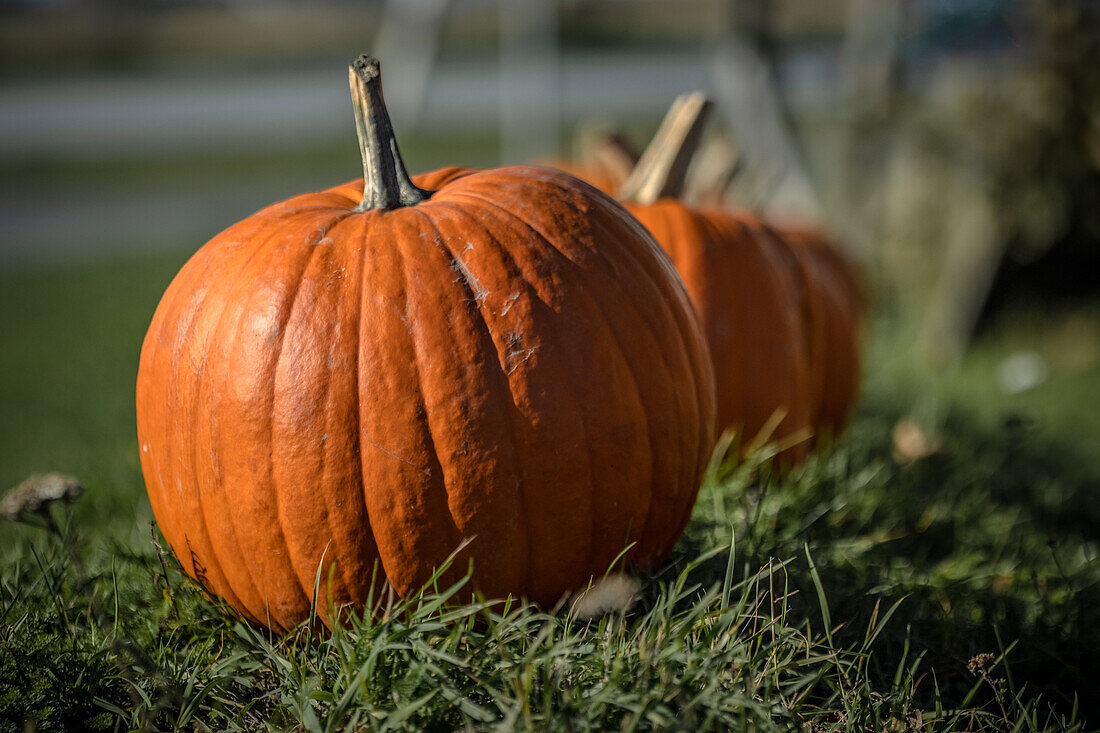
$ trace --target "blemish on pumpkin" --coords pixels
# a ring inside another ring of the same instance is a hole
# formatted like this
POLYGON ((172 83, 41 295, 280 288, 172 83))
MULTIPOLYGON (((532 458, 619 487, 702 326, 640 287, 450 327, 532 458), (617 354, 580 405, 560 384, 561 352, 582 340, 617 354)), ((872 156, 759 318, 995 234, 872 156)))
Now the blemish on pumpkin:
POLYGON ((312 246, 325 245, 333 245, 335 241, 325 235, 327 235, 328 228, 319 228, 311 231, 307 238, 307 244, 312 246))
MULTIPOLYGON (((460 277, 456 278, 455 282, 464 282, 474 294, 474 300, 479 301, 484 300, 489 293, 480 283, 468 268, 460 255, 455 255, 451 261, 451 269, 458 273, 460 277)), ((464 254, 472 249, 472 245, 468 244, 467 249, 461 254, 464 254)))
POLYGON ((431 473, 430 468, 423 468, 404 458, 384 448, 368 438, 367 442, 372 446, 381 452, 391 457, 416 469, 426 477, 430 477, 431 473))
POLYGON ((520 296, 520 292, 517 292, 505 299, 504 304, 500 311, 500 315, 503 316, 507 314, 511 308, 516 302, 520 296))
POLYGON ((282 329, 282 325, 279 321, 273 308, 257 312, 250 318, 248 327, 251 332, 256 338, 265 340, 269 342, 274 342, 280 336, 282 329))
POLYGON ((408 319, 408 311, 409 305, 406 301, 404 308, 400 308, 395 304, 391 304, 391 308, 404 324, 409 328, 409 332, 412 333, 412 331, 408 319))
POLYGON ((505 368, 506 374, 510 376, 521 364, 526 363, 539 348, 537 344, 525 349, 523 347, 522 334, 515 332, 505 335, 505 368))

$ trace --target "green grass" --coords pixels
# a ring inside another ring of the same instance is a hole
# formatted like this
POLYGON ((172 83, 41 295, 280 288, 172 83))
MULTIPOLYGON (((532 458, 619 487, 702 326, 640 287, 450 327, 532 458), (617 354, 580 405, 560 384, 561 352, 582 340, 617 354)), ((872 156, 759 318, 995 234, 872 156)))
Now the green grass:
POLYGON ((927 369, 909 359, 885 324, 874 332, 864 403, 852 428, 836 448, 782 479, 749 465, 712 468, 687 533, 665 568, 642 577, 635 605, 585 620, 567 609, 447 604, 454 590, 431 587, 378 618, 351 619, 345 627, 308 645, 308 630, 280 639, 244 624, 202 594, 159 547, 137 465, 132 390, 141 338, 159 294, 186 256, 179 252, 57 269, 9 273, 0 278, 0 485, 13 485, 34 471, 58 470, 79 474, 89 490, 72 508, 57 509, 58 529, 0 523, 0 731, 37 729, 426 729, 973 730, 1084 730, 1100 721, 1100 595, 1098 418, 1088 401, 1100 388, 1100 364, 1076 343, 1100 327, 1094 306, 1025 323, 1017 316, 993 326, 964 364, 948 371, 927 369), (1004 396, 994 380, 1000 359, 1021 347, 1037 350, 1050 364, 1050 379, 1027 393, 1004 396), (900 418, 911 418, 942 443, 939 452, 903 466, 893 459, 892 431, 900 418))

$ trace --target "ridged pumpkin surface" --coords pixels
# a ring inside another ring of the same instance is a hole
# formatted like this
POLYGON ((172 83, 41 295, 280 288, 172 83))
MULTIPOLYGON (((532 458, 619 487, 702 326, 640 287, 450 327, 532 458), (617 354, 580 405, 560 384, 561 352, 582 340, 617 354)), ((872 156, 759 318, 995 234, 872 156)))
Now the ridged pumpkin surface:
POLYGON ((166 291, 144 341, 137 383, 138 430, 143 474, 159 525, 188 574, 254 621, 285 630, 307 615, 320 568, 321 605, 365 602, 376 561, 400 594, 413 593, 464 539, 474 538, 455 564, 462 573, 472 559, 474 586, 491 598, 518 594, 548 605, 604 570, 630 541, 635 562, 657 562, 669 552, 687 522, 713 441, 714 382, 704 342, 672 263, 619 204, 566 175, 545 169, 518 167, 462 175, 453 169, 415 179, 420 188, 440 188, 424 203, 392 210, 354 211, 364 190, 360 182, 297 197, 264 209, 218 235, 192 257, 166 291))
POLYGON ((804 320, 805 298, 798 261, 779 234, 756 218, 724 211, 696 209, 670 197, 648 204, 626 203, 629 210, 647 227, 666 250, 683 279, 708 342, 717 381, 717 418, 719 430, 731 428, 741 433, 743 444, 761 435, 771 441, 796 443, 784 452, 784 459, 801 460, 808 452, 814 416, 814 376, 811 369, 810 340, 804 320))
POLYGON ((866 304, 863 286, 855 268, 840 252, 838 248, 817 231, 783 228, 782 235, 797 258, 804 296, 805 321, 808 331, 813 395, 812 420, 817 437, 835 438, 847 425, 859 394, 861 371, 862 325, 866 304))
MULTIPOLYGON (((854 267, 818 231, 776 228, 753 216, 724 209, 688 206, 681 201, 690 162, 698 144, 710 103, 700 91, 678 96, 637 165, 617 193, 670 256, 685 283, 708 341, 717 381, 719 430, 732 429, 740 433, 742 450, 765 439, 784 446, 778 461, 784 466, 804 459, 815 442, 835 436, 846 424, 859 391, 860 325, 864 308, 863 293, 854 267)), ((714 179, 726 183, 711 193, 723 194, 737 168, 732 168, 714 179)))

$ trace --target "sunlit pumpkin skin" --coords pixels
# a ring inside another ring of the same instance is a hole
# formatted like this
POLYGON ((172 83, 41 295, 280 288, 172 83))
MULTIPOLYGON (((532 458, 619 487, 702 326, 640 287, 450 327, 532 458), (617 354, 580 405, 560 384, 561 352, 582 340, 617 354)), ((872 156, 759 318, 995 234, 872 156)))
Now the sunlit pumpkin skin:
MULTIPOLYGON (((715 206, 690 206, 682 202, 689 166, 697 149, 710 103, 701 91, 678 96, 654 137, 617 193, 669 254, 686 285, 709 343, 718 387, 718 429, 738 431, 742 452, 767 440, 779 445, 778 464, 785 467, 805 459, 811 448, 835 437, 846 426, 858 395, 860 372, 860 329, 865 306, 864 293, 856 268, 819 231, 792 227, 776 228, 752 215, 715 206)), ((736 170, 736 155, 730 169, 716 178, 728 184, 736 170)))
MULTIPOLYGON (((588 166, 565 159, 555 159, 551 160, 536 161, 534 165, 566 173, 583 182, 588 184, 605 193, 612 195, 615 188, 621 181, 598 168, 593 166, 588 166)), ((449 167, 425 174, 420 174, 417 178, 426 178, 435 186, 441 185, 463 175, 468 174, 472 170, 458 167, 449 167)))
POLYGON ((655 563, 668 553, 685 526, 713 440, 714 384, 703 340, 670 262, 621 206, 566 175, 540 168, 518 167, 474 173, 456 173, 423 203, 398 209, 355 212, 363 186, 346 185, 272 205, 219 234, 192 257, 165 292, 142 347, 137 387, 138 427, 143 472, 157 521, 187 573, 252 620, 283 631, 307 616, 320 566, 322 605, 364 602, 376 560, 399 594, 413 593, 465 538, 474 538, 456 564, 463 570, 472 558, 474 585, 488 597, 525 596, 546 605, 605 570, 627 543, 636 542, 633 561, 655 563))
MULTIPOLYGON (((447 166, 431 172, 422 173, 415 176, 413 181, 420 187, 430 191, 434 191, 457 179, 478 172, 474 169, 458 166, 447 166)), ((348 196, 353 197, 357 195, 357 191, 361 191, 363 186, 363 179, 346 183, 341 189, 346 190, 348 196)))
POLYGON ((789 446, 782 455, 786 462, 802 460, 808 452, 813 413, 809 342, 803 320, 803 291, 795 258, 776 231, 756 218, 718 210, 697 210, 676 199, 664 198, 650 204, 626 203, 628 209, 644 224, 668 253, 683 280, 708 343, 717 382, 717 429, 738 431, 743 447, 759 437, 789 446))
POLYGON ((612 194, 616 191, 622 180, 611 172, 597 165, 587 164, 564 158, 553 158, 535 161, 537 165, 552 168, 569 174, 588 183, 605 193, 612 194))

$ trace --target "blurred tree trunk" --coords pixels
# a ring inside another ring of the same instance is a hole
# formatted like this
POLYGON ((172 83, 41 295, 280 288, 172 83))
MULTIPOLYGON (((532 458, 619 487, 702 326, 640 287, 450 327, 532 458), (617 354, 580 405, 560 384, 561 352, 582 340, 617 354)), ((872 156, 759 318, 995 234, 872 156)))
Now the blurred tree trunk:
POLYGON ((953 167, 945 189, 940 191, 945 210, 943 220, 945 250, 940 259, 940 269, 925 308, 919 346, 925 360, 937 366, 954 362, 964 354, 1005 250, 1006 239, 985 176, 961 166, 953 167))

